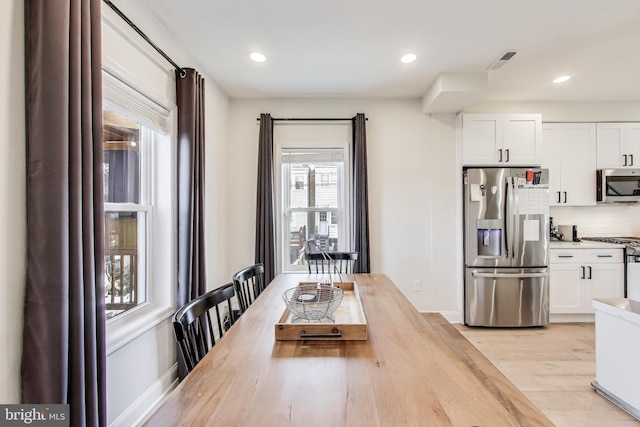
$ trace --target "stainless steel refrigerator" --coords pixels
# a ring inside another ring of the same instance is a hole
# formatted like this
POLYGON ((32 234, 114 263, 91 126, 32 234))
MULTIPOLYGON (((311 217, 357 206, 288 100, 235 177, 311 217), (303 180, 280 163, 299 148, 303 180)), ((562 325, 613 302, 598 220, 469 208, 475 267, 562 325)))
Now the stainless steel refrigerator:
POLYGON ((471 326, 504 327, 543 326, 549 325, 549 203, 548 170, 537 168, 468 168, 463 171, 464 189, 464 251, 465 271, 464 294, 464 324, 471 326))

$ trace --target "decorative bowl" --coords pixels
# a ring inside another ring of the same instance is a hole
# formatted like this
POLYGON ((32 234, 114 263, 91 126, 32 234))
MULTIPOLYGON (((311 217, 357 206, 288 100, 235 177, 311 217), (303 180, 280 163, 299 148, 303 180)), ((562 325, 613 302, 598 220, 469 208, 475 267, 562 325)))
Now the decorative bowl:
POLYGON ((300 320, 304 320, 319 321, 323 319, 328 319, 333 321, 333 314, 340 305, 343 299, 343 290, 332 286, 318 283, 319 284, 305 284, 289 289, 283 293, 282 297, 286 306, 293 315, 293 321, 300 320))

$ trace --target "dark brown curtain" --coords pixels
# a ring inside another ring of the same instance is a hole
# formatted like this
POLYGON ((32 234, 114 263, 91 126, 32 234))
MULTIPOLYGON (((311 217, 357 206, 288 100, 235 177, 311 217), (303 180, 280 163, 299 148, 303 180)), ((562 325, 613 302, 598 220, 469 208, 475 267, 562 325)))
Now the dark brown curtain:
POLYGON ((369 224, 368 199, 367 157, 366 142, 366 119, 364 114, 358 113, 353 120, 353 206, 354 210, 353 221, 354 245, 354 251, 359 252, 359 256, 354 266, 354 273, 370 273, 369 224))
MULTIPOLYGON (((184 76, 180 76, 180 69, 176 71, 178 118, 178 268, 177 303, 180 308, 189 301, 206 292, 205 254, 204 205, 204 126, 205 120, 204 101, 205 81, 196 70, 187 68, 184 76)), ((183 359, 178 357, 178 369, 180 380, 188 374, 183 359)))
POLYGON ((256 217, 255 262, 264 264, 264 284, 270 283, 276 275, 276 264, 275 260, 276 252, 274 202, 273 197, 274 191, 273 150, 273 121, 270 114, 260 114, 260 121, 258 162, 256 217))
POLYGON ((105 335, 105 312, 103 282, 102 104, 101 59, 101 0, 69 0, 62 2, 25 0, 26 66, 27 198, 27 261, 21 377, 22 403, 69 404, 71 426, 106 426, 105 335))
POLYGON ((178 116, 178 282, 178 307, 182 306, 206 291, 204 236, 204 142, 204 99, 205 81, 196 70, 187 68, 185 77, 180 76, 180 70, 176 71, 178 116))
MULTIPOLYGON (((182 77, 180 69, 176 71, 176 84, 178 104, 178 295, 178 308, 207 291, 207 280, 205 272, 204 227, 204 80, 198 72, 191 68, 183 69, 186 74, 182 77)), ((178 355, 178 375, 182 381, 187 375, 187 369, 182 357, 178 355)))

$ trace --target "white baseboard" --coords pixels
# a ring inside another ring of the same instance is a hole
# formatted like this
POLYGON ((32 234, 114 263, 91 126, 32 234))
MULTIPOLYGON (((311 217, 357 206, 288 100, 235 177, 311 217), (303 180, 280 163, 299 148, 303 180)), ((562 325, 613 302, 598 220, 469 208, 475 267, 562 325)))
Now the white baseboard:
POLYGON ((178 384, 177 371, 177 364, 175 364, 144 393, 135 401, 115 420, 108 426, 113 427, 120 427, 139 426, 151 415, 156 408, 169 394, 178 384))
POLYGON ((551 313, 550 316, 550 323, 594 323, 595 319, 595 314, 589 314, 585 313, 581 314, 555 314, 551 313))

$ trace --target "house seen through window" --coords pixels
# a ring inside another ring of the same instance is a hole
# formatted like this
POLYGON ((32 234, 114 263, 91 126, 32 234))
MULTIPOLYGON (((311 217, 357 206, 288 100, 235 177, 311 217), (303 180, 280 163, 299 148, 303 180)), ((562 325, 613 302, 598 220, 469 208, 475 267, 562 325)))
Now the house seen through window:
POLYGON ((307 251, 315 252, 322 251, 330 252, 348 250, 349 246, 348 238, 350 234, 348 228, 348 176, 345 170, 345 148, 289 148, 283 147, 281 151, 282 203, 283 222, 279 228, 283 231, 281 238, 283 254, 282 271, 293 271, 306 269, 304 256, 307 251))

